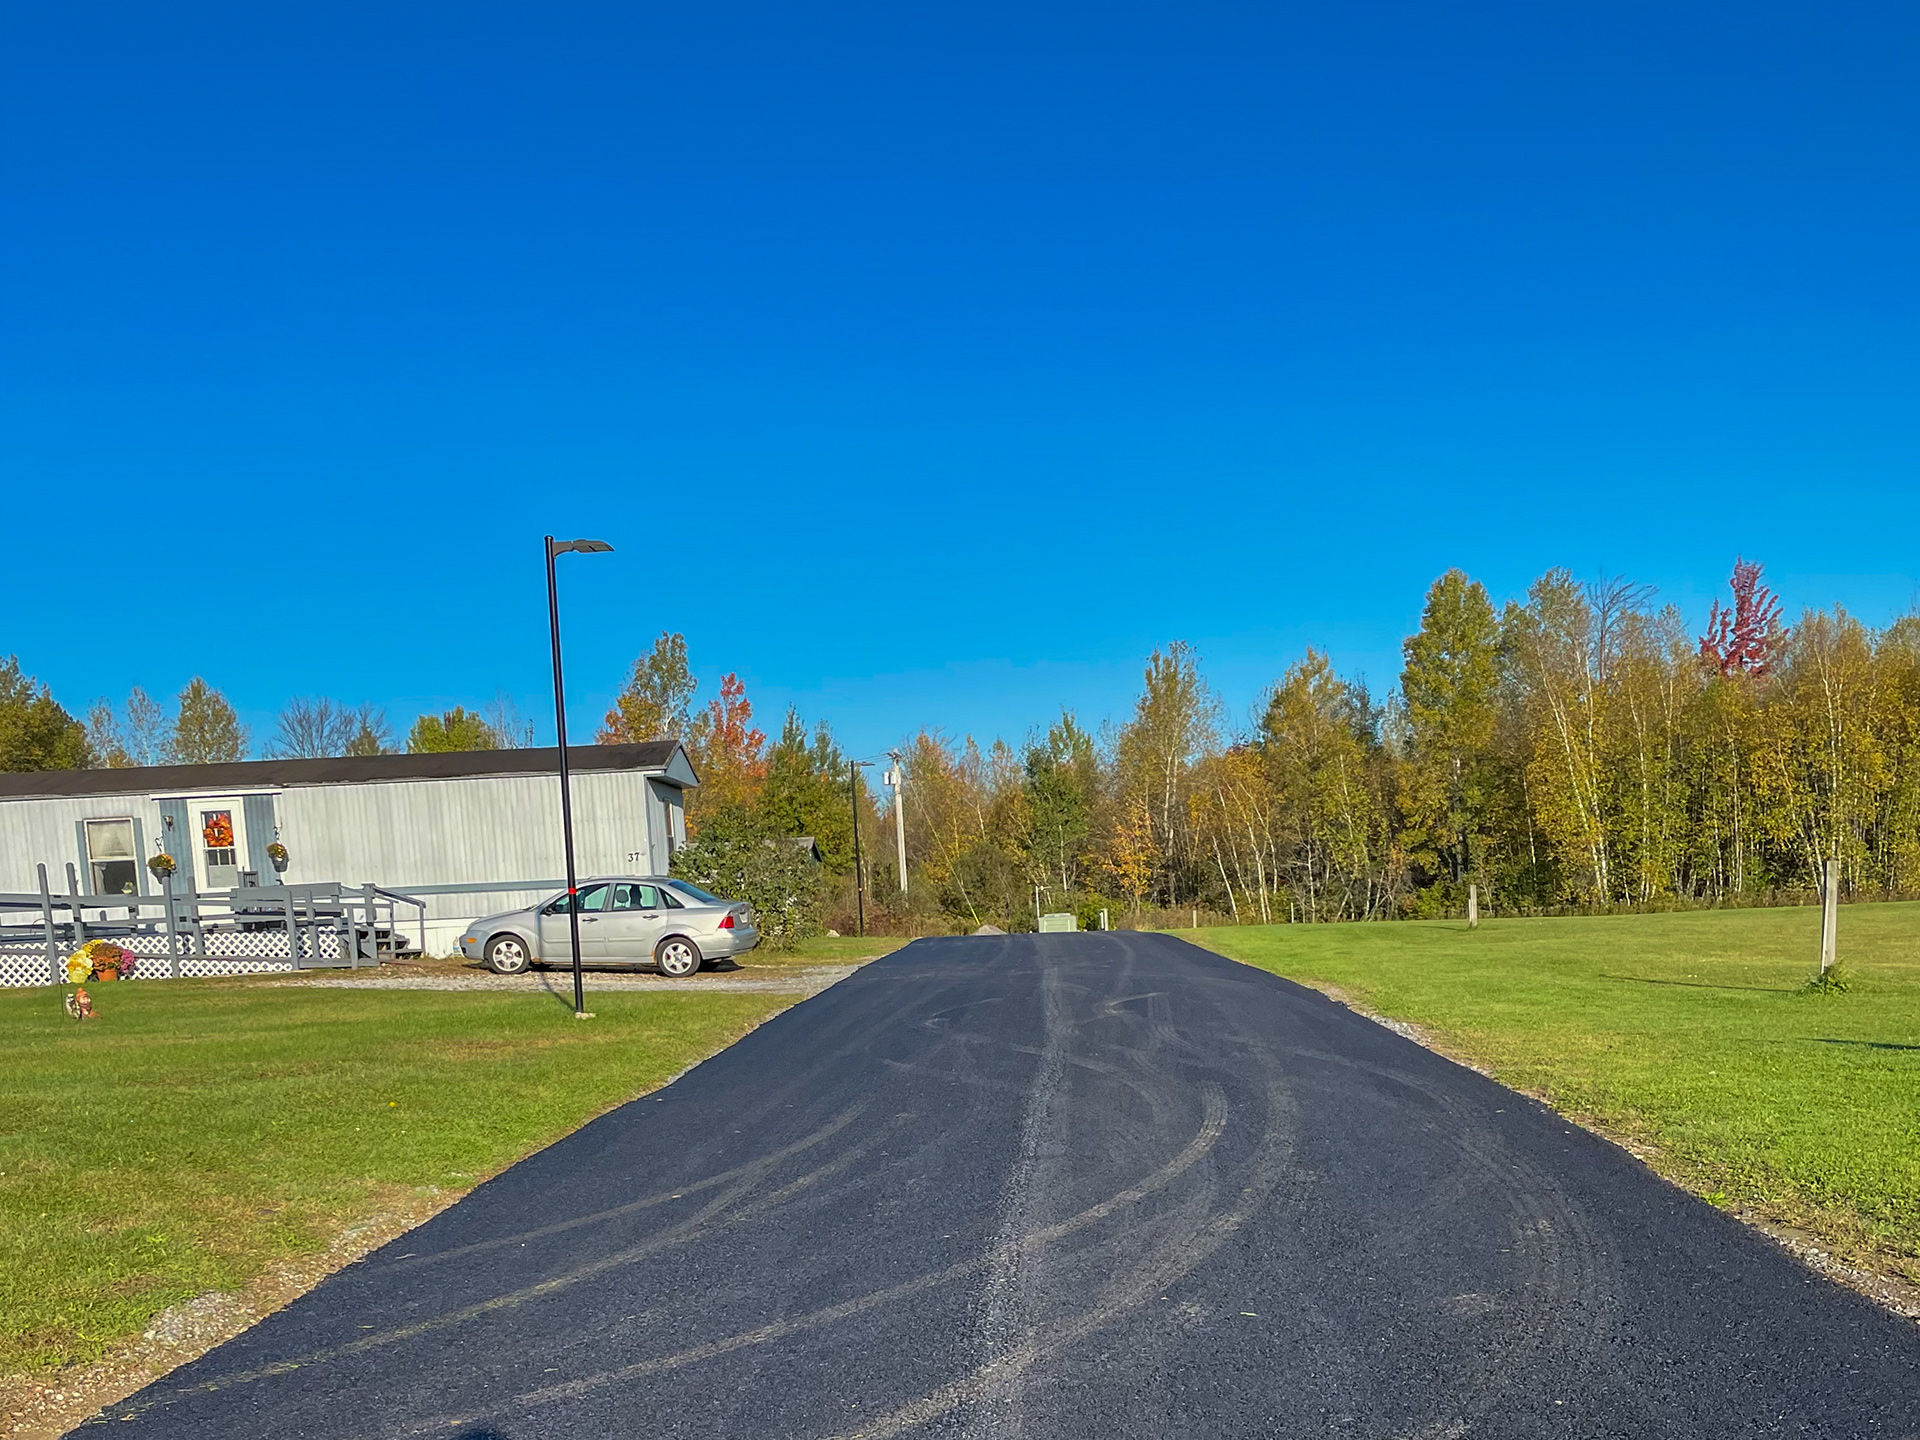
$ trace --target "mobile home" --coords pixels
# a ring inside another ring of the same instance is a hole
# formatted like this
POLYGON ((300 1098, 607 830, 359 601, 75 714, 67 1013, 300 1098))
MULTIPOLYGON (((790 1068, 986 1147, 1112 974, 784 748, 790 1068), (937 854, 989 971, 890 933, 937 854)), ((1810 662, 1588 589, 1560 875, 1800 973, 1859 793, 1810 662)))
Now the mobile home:
MULTIPOLYGON (((0 774, 0 891, 32 891, 43 863, 56 890, 153 896, 164 889, 218 891, 244 884, 369 883, 422 898, 427 904, 424 941, 429 952, 450 953, 469 919, 531 903, 564 883, 556 748, 406 755, 250 761, 227 764, 0 774), (158 879, 147 862, 158 853, 173 858, 172 879, 158 879)), ((677 740, 569 748, 577 873, 665 873, 686 837, 685 796, 699 781, 677 740)))

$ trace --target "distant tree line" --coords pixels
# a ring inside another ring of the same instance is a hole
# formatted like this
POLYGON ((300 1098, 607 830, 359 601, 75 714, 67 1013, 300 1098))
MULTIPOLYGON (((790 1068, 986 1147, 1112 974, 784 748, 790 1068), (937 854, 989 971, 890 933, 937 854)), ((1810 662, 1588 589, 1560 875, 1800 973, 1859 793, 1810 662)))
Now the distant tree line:
MULTIPOLYGON (((1744 903, 1814 888, 1824 860, 1836 859, 1850 894, 1920 892, 1920 616, 1871 629, 1840 608, 1807 612, 1788 628, 1758 566, 1743 561, 1697 637, 1644 586, 1549 571, 1503 608, 1458 569, 1433 583, 1395 688, 1379 699, 1312 649, 1286 668, 1242 726, 1229 724, 1191 646, 1175 642, 1149 658, 1130 714, 1093 732, 1070 711, 1017 744, 956 739, 931 726, 902 745, 910 888, 902 894, 894 868, 893 816, 865 777, 856 783, 831 728, 788 711, 775 737, 758 728, 743 682, 728 672, 703 708, 683 636, 667 633, 635 661, 596 738, 604 744, 674 736, 685 743, 699 773, 682 872, 736 887, 795 933, 852 923, 855 893, 853 815, 857 805, 865 844, 862 884, 871 924, 895 929, 1030 928, 1036 907, 1125 916, 1195 907, 1253 922, 1386 918, 1457 911, 1472 886, 1495 911, 1744 903), (818 871, 792 842, 806 835, 819 846, 818 871)), ((0 663, 0 767, 15 769, 239 759, 248 740, 226 699, 196 678, 167 709, 139 692, 76 721, 11 660, 0 663)), ((384 753, 396 746, 379 710, 313 698, 289 703, 267 748, 288 755, 384 753)), ((485 713, 458 709, 417 718, 403 742, 407 750, 480 749, 531 741, 526 725, 503 699, 485 713)))
MULTIPOLYGON (((136 685, 118 708, 106 699, 96 700, 79 720, 58 704, 45 686, 23 672, 15 656, 0 658, 0 771, 222 763, 246 759, 253 739, 226 696, 197 676, 167 705, 136 685)), ((504 693, 481 710, 453 709, 419 716, 399 742, 383 710, 370 704, 347 705, 324 697, 296 697, 284 706, 263 751, 268 758, 304 758, 517 748, 532 744, 532 729, 504 693)))
MULTIPOLYGON (((1848 894, 1920 893, 1920 616, 1874 630, 1839 608, 1807 612, 1789 629, 1757 565, 1741 561, 1699 636, 1645 586, 1549 571, 1503 608, 1458 569, 1433 583, 1394 690, 1379 700, 1313 648, 1283 672, 1243 727, 1230 727, 1191 647, 1177 642, 1150 657, 1130 716, 1094 734, 1070 710, 1017 745, 924 731, 902 746, 910 890, 902 897, 894 874, 892 818, 862 785, 869 907, 881 924, 911 927, 1031 926, 1036 907, 1120 916, 1197 907, 1252 922, 1372 919, 1458 911, 1474 886, 1488 908, 1516 911, 1752 903, 1813 890, 1825 859, 1837 859, 1848 894)), ((637 664, 601 738, 673 733, 687 741, 704 778, 694 822, 769 836, 815 834, 840 885, 827 904, 829 920, 850 919, 852 786, 831 732, 789 715, 777 742, 759 733, 737 677, 700 713, 680 636, 666 636, 637 664)))
POLYGON ((1380 703, 1313 649, 1281 675, 1243 731, 1229 732, 1191 649, 1178 643, 1151 658, 1131 717, 1099 744, 1068 715, 1018 749, 919 735, 907 754, 908 856, 925 901, 951 918, 1019 918, 1034 885, 1048 902, 1082 910, 1116 898, 1129 908, 1202 906, 1253 921, 1385 918, 1456 910, 1474 885, 1486 904, 1520 910, 1749 902, 1780 892, 1810 890, 1832 856, 1850 893, 1907 894, 1920 889, 1920 617, 1874 631, 1840 609, 1808 612, 1789 630, 1756 565, 1741 563, 1704 636, 1690 637, 1673 607, 1654 608, 1649 589, 1614 580, 1583 584, 1555 569, 1499 610, 1481 585, 1452 570, 1429 590, 1419 632, 1406 639, 1400 685, 1380 703))

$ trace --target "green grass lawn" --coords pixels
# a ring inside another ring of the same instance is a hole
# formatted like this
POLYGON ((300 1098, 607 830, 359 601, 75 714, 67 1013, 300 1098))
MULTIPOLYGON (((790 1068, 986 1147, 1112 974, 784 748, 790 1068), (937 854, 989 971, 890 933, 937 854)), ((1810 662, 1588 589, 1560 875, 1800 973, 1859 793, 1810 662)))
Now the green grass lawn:
POLYGON ((0 1372, 35 1373, 100 1356, 113 1342, 138 1335, 158 1310, 206 1291, 235 1291, 276 1262, 321 1253, 343 1227, 431 1191, 459 1192, 612 1106, 657 1086, 793 1001, 779 994, 599 992, 591 998, 597 1019, 580 1024, 549 995, 348 990, 223 980, 92 986, 101 1018, 78 1026, 62 1014, 58 990, 0 992, 0 1372))
POLYGON ((1817 966, 1819 912, 1815 907, 1610 917, 1488 920, 1472 932, 1460 921, 1205 929, 1187 936, 1222 953, 1306 983, 1336 987, 1370 1010, 1427 1027, 1443 1047, 1605 1132, 1650 1148, 1649 1161, 1664 1174, 1716 1202, 1809 1230, 1844 1254, 1920 1282, 1920 903, 1845 906, 1840 913, 1840 954, 1855 986, 1845 996, 1795 993, 1817 966))
POLYGON ((910 943, 906 938, 881 936, 821 936, 808 939, 785 951, 758 948, 741 959, 746 967, 836 964, 849 964, 877 958, 910 943))

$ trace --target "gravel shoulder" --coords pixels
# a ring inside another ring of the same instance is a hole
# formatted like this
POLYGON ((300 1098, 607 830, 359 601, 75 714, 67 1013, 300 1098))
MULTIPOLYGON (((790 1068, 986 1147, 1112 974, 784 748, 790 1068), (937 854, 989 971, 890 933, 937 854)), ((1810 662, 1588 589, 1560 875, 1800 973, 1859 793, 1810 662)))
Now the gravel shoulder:
MULTIPOLYGON (((563 970, 540 970, 517 976, 499 976, 483 968, 434 963, 420 966, 384 965, 380 971, 302 976, 276 982, 284 985, 365 989, 521 993, 546 992, 571 1004, 572 972, 563 970)), ((817 994, 860 968, 856 964, 793 965, 745 966, 729 971, 703 972, 696 977, 676 980, 645 972, 590 970, 583 972, 583 987, 586 992, 629 991, 786 993, 817 994)))

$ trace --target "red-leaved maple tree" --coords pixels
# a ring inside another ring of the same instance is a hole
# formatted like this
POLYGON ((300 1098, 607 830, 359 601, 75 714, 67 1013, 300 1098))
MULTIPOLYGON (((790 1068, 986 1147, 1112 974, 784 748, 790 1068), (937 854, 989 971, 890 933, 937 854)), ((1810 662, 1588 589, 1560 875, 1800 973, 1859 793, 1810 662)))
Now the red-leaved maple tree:
POLYGON ((1699 654, 1703 662, 1713 665, 1725 676, 1741 673, 1758 677, 1770 673, 1787 632, 1779 625, 1780 602, 1771 589, 1759 582, 1763 566, 1737 557, 1731 578, 1732 606, 1725 609, 1716 598, 1711 609, 1705 634, 1700 639, 1699 654))
POLYGON ((766 735, 752 724, 753 707, 737 674, 730 672, 722 677, 719 697, 711 702, 694 724, 690 747, 703 784, 699 797, 702 813, 713 813, 749 800, 764 774, 766 735))

